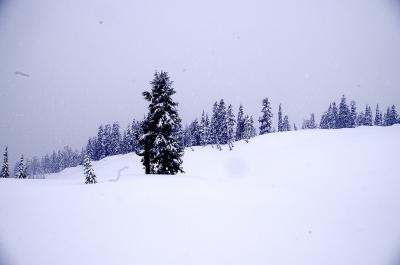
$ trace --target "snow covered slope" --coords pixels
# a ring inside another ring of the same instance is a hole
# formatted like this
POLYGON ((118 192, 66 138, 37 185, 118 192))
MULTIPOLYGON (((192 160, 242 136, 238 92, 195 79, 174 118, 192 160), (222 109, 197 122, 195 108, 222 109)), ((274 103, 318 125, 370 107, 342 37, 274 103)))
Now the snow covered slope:
POLYGON ((310 264, 333 265, 400 264, 400 181, 398 153, 400 149, 400 125, 386 128, 375 127, 335 130, 314 130, 280 133, 256 137, 247 144, 243 142, 237 143, 233 151, 218 151, 209 147, 187 150, 184 159, 185 174, 174 176, 144 176, 139 159, 133 154, 111 157, 92 163, 100 181, 95 185, 83 185, 82 167, 71 168, 42 180, 0 179, 0 265, 105 264, 186 264, 272 264, 277 265, 310 264), (130 167, 121 172, 121 178, 115 182, 119 169, 130 167))

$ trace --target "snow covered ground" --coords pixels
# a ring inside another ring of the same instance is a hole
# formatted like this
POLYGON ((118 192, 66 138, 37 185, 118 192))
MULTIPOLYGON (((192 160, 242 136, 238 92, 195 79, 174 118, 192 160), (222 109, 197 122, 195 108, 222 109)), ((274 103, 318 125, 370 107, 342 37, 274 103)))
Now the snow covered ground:
POLYGON ((313 130, 279 133, 256 137, 247 144, 243 142, 236 143, 234 150, 218 151, 209 147, 186 150, 184 161, 185 174, 174 176, 145 176, 138 157, 133 154, 111 157, 92 163, 100 181, 95 185, 85 185, 81 167, 71 168, 42 180, 0 179, 0 265, 109 264, 172 264, 176 265, 199 264, 255 264, 292 265, 297 264, 345 265, 391 265, 400 264, 400 172, 399 167, 400 125, 389 127, 365 127, 337 130, 313 130), (122 172, 120 180, 114 181, 119 170, 125 166, 130 167, 122 172))

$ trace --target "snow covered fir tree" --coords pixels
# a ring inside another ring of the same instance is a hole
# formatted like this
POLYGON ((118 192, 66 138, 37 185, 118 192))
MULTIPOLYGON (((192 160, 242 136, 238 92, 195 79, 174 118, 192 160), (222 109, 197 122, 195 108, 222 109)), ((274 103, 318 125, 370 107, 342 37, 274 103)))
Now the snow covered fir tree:
POLYGON ((93 184, 97 183, 97 179, 93 169, 91 163, 90 159, 88 155, 85 155, 84 158, 83 166, 84 168, 85 184, 93 184))
POLYGON ((15 178, 19 179, 23 179, 27 178, 26 168, 25 167, 24 162, 24 158, 22 154, 16 170, 15 177, 15 178))
POLYGON ((181 143, 180 139, 181 131, 181 120, 178 114, 177 108, 178 104, 171 97, 176 93, 173 87, 173 83, 170 79, 167 72, 162 71, 154 73, 154 78, 151 82, 152 90, 143 92, 143 96, 149 102, 147 118, 142 123, 143 134, 138 141, 144 148, 137 154, 143 157, 142 162, 145 168, 145 174, 175 174, 179 172, 183 172, 182 165, 182 159, 184 148, 181 143))
POLYGON ((278 132, 284 131, 283 130, 283 123, 282 112, 282 108, 281 104, 279 104, 278 115, 278 132))
POLYGON ((282 106, 283 105, 279 104, 278 117, 278 132, 286 131, 290 131, 291 129, 290 123, 289 120, 288 115, 284 115, 283 117, 282 106))
POLYGON ((240 140, 244 139, 244 130, 245 126, 244 111, 243 106, 244 105, 240 104, 237 117, 236 128, 236 141, 240 141, 240 140))
POLYGON ((3 157, 3 163, 2 168, 0 173, 0 177, 4 178, 8 178, 10 176, 9 172, 8 155, 8 149, 6 146, 5 151, 3 157))
POLYGON ((272 119, 273 115, 272 113, 272 109, 268 98, 264 98, 262 102, 262 108, 261 113, 262 111, 262 115, 259 119, 260 125, 260 135, 273 132, 272 119))
POLYGON ((226 119, 227 127, 227 143, 229 147, 229 148, 231 151, 233 147, 233 143, 235 140, 235 128, 236 122, 235 117, 233 113, 233 108, 231 104, 228 106, 226 119))

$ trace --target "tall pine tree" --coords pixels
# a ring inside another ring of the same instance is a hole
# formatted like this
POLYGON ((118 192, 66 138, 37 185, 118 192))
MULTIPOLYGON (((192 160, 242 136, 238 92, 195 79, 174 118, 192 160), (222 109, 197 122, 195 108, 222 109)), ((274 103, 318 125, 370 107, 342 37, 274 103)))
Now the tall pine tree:
POLYGON ((200 123, 200 143, 203 147, 204 146, 210 143, 210 124, 209 119, 207 114, 203 111, 200 123))
POLYGON ((9 178, 10 174, 9 172, 8 155, 8 149, 6 146, 5 151, 3 157, 3 163, 0 177, 5 178, 9 178))
POLYGON ((178 115, 177 106, 178 104, 171 99, 175 92, 172 86, 173 83, 166 72, 161 71, 154 74, 154 78, 151 83, 151 91, 147 91, 143 92, 143 96, 149 103, 149 112, 143 124, 143 134, 140 139, 140 143, 143 147, 142 151, 137 154, 143 156, 142 160, 146 174, 152 173, 157 174, 175 174, 179 172, 183 172, 182 167, 183 146, 181 144, 181 120, 178 115))
POLYGON ((219 130, 218 117, 218 104, 216 101, 213 106, 212 113, 210 128, 210 142, 212 145, 215 144, 219 147, 220 142, 219 144, 218 134, 219 130))
POLYGON ((364 125, 365 115, 363 111, 361 111, 357 116, 356 122, 357 126, 362 126, 364 125))
POLYGON ((330 124, 330 126, 328 127, 335 129, 339 128, 338 115, 338 109, 335 101, 334 103, 333 101, 332 105, 331 116, 329 120, 330 124))
POLYGON ((273 132, 272 131, 272 117, 273 117, 271 105, 267 97, 262 101, 262 111, 261 109, 262 114, 260 118, 259 117, 260 127, 260 135, 273 132))
POLYGON ((396 124, 399 123, 399 119, 398 114, 396 110, 395 105, 392 105, 391 109, 390 110, 390 115, 389 117, 390 121, 390 125, 396 124))
POLYGON ((235 118, 233 112, 233 108, 231 104, 228 106, 226 118, 227 130, 227 143, 230 149, 230 151, 233 147, 233 143, 235 140, 235 125, 236 123, 235 118))
POLYGON ((107 157, 113 155, 112 144, 112 128, 110 124, 106 124, 104 128, 103 146, 103 147, 105 151, 105 157, 107 157))
POLYGON ((26 169, 24 163, 24 158, 22 154, 20 160, 21 161, 19 161, 17 169, 15 176, 15 177, 19 179, 23 179, 27 178, 26 169))
POLYGON ((364 120, 363 125, 367 126, 371 126, 373 125, 372 118, 372 114, 371 107, 368 105, 366 105, 365 113, 364 116, 364 120))
POLYGON ((121 138, 120 127, 117 121, 112 126, 111 138, 110 149, 110 155, 117 155, 121 153, 121 138))
POLYGON ((99 160, 100 160, 106 157, 105 142, 105 138, 104 129, 103 125, 100 125, 98 129, 96 145, 96 159, 99 160))
POLYGON ((290 131, 291 129, 291 128, 287 114, 286 116, 285 114, 282 127, 282 131, 290 131))
POLYGON ((315 122, 315 118, 314 113, 312 113, 309 120, 304 120, 302 125, 302 129, 316 129, 317 127, 317 126, 315 122))
POLYGON ((279 104, 278 117, 278 132, 284 131, 283 130, 283 124, 282 113, 282 109, 281 104, 279 104))
POLYGON ((342 95, 341 101, 339 105, 338 119, 337 122, 337 128, 347 128, 351 127, 350 124, 351 123, 350 112, 349 108, 346 102, 346 99, 344 95, 342 95))
POLYGON ((251 129, 252 131, 251 125, 252 127, 250 118, 247 114, 244 118, 245 123, 244 130, 244 136, 243 134, 244 138, 243 138, 247 143, 251 137, 251 129))
POLYGON ((375 114, 374 125, 377 126, 382 126, 382 114, 379 109, 379 105, 377 103, 376 108, 375 114))
POLYGON ((356 103, 353 99, 350 103, 350 119, 349 124, 350 128, 355 128, 356 126, 357 112, 356 107, 356 103))
POLYGON ((228 134, 227 115, 227 111, 225 103, 223 99, 221 99, 218 106, 218 116, 217 120, 218 128, 217 135, 219 144, 227 144, 228 142, 228 134))
POLYGON ((201 128, 197 118, 190 124, 189 128, 191 137, 191 142, 190 146, 197 146, 201 145, 201 128))
POLYGON ((256 136, 257 135, 256 128, 254 125, 254 121, 253 116, 250 115, 249 123, 250 129, 250 137, 252 138, 256 136))
POLYGON ((244 133, 245 123, 245 119, 244 115, 243 106, 241 105, 240 104, 237 117, 236 128, 236 140, 239 141, 243 139, 244 139, 244 133))

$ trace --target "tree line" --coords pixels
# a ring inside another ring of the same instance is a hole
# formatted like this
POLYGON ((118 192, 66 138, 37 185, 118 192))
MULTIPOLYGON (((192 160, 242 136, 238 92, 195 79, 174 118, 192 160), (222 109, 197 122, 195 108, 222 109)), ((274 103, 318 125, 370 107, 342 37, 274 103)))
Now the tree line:
POLYGON ((394 105, 387 107, 386 112, 383 114, 379 107, 379 104, 376 105, 375 112, 375 117, 373 117, 371 106, 367 104, 363 110, 358 113, 356 103, 353 99, 348 106, 346 101, 346 97, 343 95, 341 98, 338 108, 335 102, 331 103, 328 108, 323 114, 318 128, 326 129, 354 128, 360 126, 389 126, 400 123, 399 116, 396 109, 394 105))
MULTIPOLYGON (((141 121, 133 120, 122 133, 118 122, 98 126, 97 135, 89 138, 85 147, 80 150, 74 150, 67 146, 60 150, 47 154, 41 158, 35 157, 24 162, 23 154, 14 167, 13 174, 16 178, 41 177, 50 173, 56 173, 66 168, 81 165, 90 165, 90 160, 99 160, 109 156, 124 154, 134 152, 142 157, 142 162, 146 173, 161 174, 173 174, 183 171, 181 167, 183 151, 185 147, 212 145, 220 151, 225 144, 231 151, 235 142, 243 140, 247 142, 258 134, 265 134, 292 130, 288 116, 283 113, 282 107, 279 103, 277 131, 273 125, 273 112, 269 98, 263 98, 261 106, 261 114, 258 120, 258 131, 252 116, 245 113, 243 105, 240 105, 235 116, 232 104, 227 105, 224 99, 215 102, 211 110, 211 114, 203 110, 200 118, 196 118, 183 128, 177 110, 178 103, 172 101, 172 95, 176 93, 172 86, 173 83, 166 72, 155 72, 151 90, 143 92, 143 96, 149 103, 149 111, 146 117, 141 121)), ((352 128, 359 126, 389 126, 400 123, 399 116, 394 105, 388 107, 383 114, 378 105, 376 105, 374 117, 370 105, 367 105, 358 113, 356 103, 353 99, 348 106, 346 96, 342 95, 339 106, 334 102, 330 103, 328 108, 322 115, 318 125, 312 112, 309 119, 304 119, 300 129, 329 129, 352 128)), ((8 149, 6 148, 3 157, 3 164, 0 177, 10 177, 8 161, 8 149)), ((95 175, 90 169, 84 169, 89 173, 95 175)), ((293 130, 297 130, 297 126, 293 123, 293 130)), ((95 181, 91 179, 87 181, 91 183, 95 181)))

